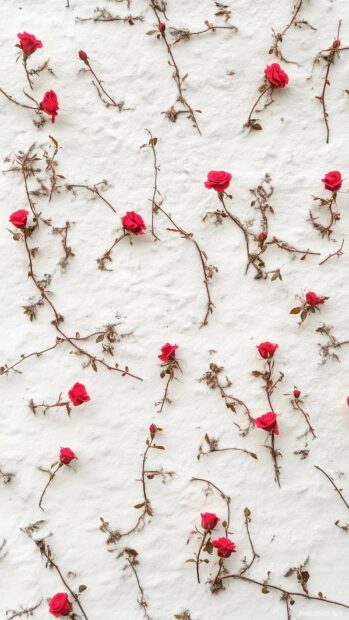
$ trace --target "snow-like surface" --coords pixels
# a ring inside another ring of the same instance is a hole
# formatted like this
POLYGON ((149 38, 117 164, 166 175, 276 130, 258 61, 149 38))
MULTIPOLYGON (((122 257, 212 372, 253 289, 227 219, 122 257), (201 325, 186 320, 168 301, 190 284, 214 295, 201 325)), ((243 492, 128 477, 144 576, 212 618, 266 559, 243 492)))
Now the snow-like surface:
MULTIPOLYGON (((193 564, 184 562, 197 550, 197 540, 186 541, 202 510, 212 511, 224 518, 224 504, 216 494, 205 498, 203 485, 191 482, 192 475, 210 479, 231 497, 233 539, 239 549, 226 564, 235 573, 250 550, 243 524, 243 508, 248 505, 253 515, 251 530, 258 555, 250 575, 262 581, 271 570, 272 582, 296 590, 299 586, 283 574, 309 557, 310 591, 348 603, 347 535, 333 525, 336 520, 348 521, 348 512, 314 464, 325 468, 349 496, 348 459, 348 350, 342 349, 340 363, 320 364, 316 328, 323 322, 332 325, 337 338, 346 339, 348 254, 318 267, 318 257, 300 261, 287 254, 273 254, 273 265, 282 267, 283 281, 263 282, 244 275, 245 253, 241 233, 227 222, 217 227, 201 220, 206 211, 218 208, 217 195, 203 187, 208 169, 228 170, 233 174, 231 207, 244 220, 251 217, 250 191, 269 172, 274 186, 272 232, 292 244, 319 250, 324 258, 336 246, 320 238, 307 220, 312 194, 322 195, 321 177, 329 170, 339 170, 348 178, 348 53, 344 51, 332 71, 328 100, 332 140, 326 146, 321 107, 315 96, 321 93, 323 66, 315 68, 311 80, 312 60, 319 50, 331 45, 341 18, 343 45, 349 42, 349 4, 341 0, 306 1, 302 14, 317 30, 291 28, 282 47, 285 55, 300 64, 284 66, 290 77, 289 86, 261 116, 264 131, 248 134, 242 128, 262 80, 264 65, 276 59, 268 54, 272 27, 281 30, 291 15, 292 2, 235 0, 232 4, 232 20, 239 32, 219 31, 174 46, 181 73, 188 73, 186 96, 200 110, 201 137, 184 117, 172 125, 160 114, 175 102, 176 92, 162 42, 145 34, 156 23, 146 1, 133 0, 130 12, 144 15, 144 23, 76 23, 76 16, 91 16, 96 0, 71 0, 69 10, 63 0, 2 0, 1 87, 22 100, 26 86, 21 62, 15 64, 16 33, 27 29, 45 43, 30 61, 32 67, 49 58, 56 77, 43 74, 35 82, 34 97, 53 87, 59 96, 60 112, 55 124, 35 129, 30 112, 0 99, 2 157, 47 141, 49 132, 60 142, 59 169, 70 183, 109 181, 111 186, 106 195, 117 209, 117 215, 83 191, 38 201, 41 211, 58 225, 71 221, 70 243, 75 254, 65 275, 56 266, 61 254, 60 242, 45 229, 35 236, 40 252, 35 261, 38 274, 53 273, 50 289, 66 318, 66 331, 85 333, 117 320, 120 332, 131 334, 117 345, 117 359, 143 378, 143 383, 101 370, 81 369, 81 360, 65 347, 23 363, 20 373, 1 377, 1 469, 17 474, 10 485, 0 486, 1 516, 0 537, 7 539, 7 556, 0 561, 0 613, 32 604, 64 589, 55 573, 46 569, 33 543, 19 529, 44 517, 43 534, 48 534, 56 560, 75 587, 84 582, 88 588, 81 597, 89 619, 141 619, 134 576, 122 570, 124 560, 108 552, 99 517, 124 530, 135 521, 134 504, 141 500, 140 467, 149 422, 154 421, 163 428, 161 440, 167 451, 152 453, 150 463, 177 474, 165 486, 158 479, 148 482, 155 516, 146 529, 119 543, 136 548, 140 555, 139 573, 153 620, 169 620, 183 609, 190 609, 193 620, 244 618, 278 620, 287 616, 277 593, 262 595, 257 587, 239 582, 228 583, 226 590, 214 597, 205 582, 211 570, 202 565, 203 584, 197 586, 193 564), (232 393, 246 401, 255 416, 269 410, 260 383, 250 371, 263 368, 255 347, 263 339, 279 343, 275 366, 286 375, 274 398, 280 429, 278 445, 282 452, 282 489, 276 486, 262 430, 255 429, 243 440, 218 394, 199 381, 212 360, 223 366, 233 382, 232 393), (215 309, 207 327, 199 328, 205 302, 200 266, 193 247, 169 231, 161 213, 157 216, 158 244, 147 234, 130 245, 124 241, 113 252, 112 272, 100 272, 95 261, 112 243, 121 216, 128 209, 141 213, 149 227, 153 176, 151 152, 139 147, 147 141, 146 127, 158 138, 159 187, 167 210, 183 228, 194 232, 218 272, 211 284, 215 309), (158 416, 154 405, 164 389, 157 354, 165 341, 177 342, 184 376, 170 387, 173 402, 158 416), (33 416, 28 400, 53 402, 76 381, 84 382, 93 400, 66 416, 62 409, 33 416), (135 110, 121 113, 103 106, 76 56, 80 47, 88 52, 110 92, 135 110), (292 410, 288 395, 295 384, 307 395, 306 405, 317 433, 306 461, 292 454, 302 446, 303 418, 292 410), (36 504, 47 477, 37 467, 49 467, 61 446, 69 446, 80 456, 73 469, 61 471, 47 493, 44 514, 36 504), (331 299, 299 329, 296 318, 288 314, 298 295, 310 289, 331 299), (239 446, 258 452, 257 462, 240 453, 212 454, 197 461, 196 453, 205 433, 220 438, 222 446, 239 446)), ((0 361, 10 363, 27 353, 49 346, 56 338, 49 310, 41 307, 37 321, 31 324, 21 308, 33 294, 24 248, 6 232, 10 212, 27 206, 20 178, 9 172, 1 177, 1 290, 0 361)), ((213 1, 169 0, 168 23, 198 29, 206 18, 219 24, 213 1)), ((293 617, 349 617, 349 610, 297 600, 293 617)), ((342 218, 335 228, 338 242, 347 235, 347 180, 339 197, 342 218)), ((126 4, 106 2, 107 9, 126 16, 126 4)), ((46 600, 34 615, 40 620, 48 617, 46 600)))

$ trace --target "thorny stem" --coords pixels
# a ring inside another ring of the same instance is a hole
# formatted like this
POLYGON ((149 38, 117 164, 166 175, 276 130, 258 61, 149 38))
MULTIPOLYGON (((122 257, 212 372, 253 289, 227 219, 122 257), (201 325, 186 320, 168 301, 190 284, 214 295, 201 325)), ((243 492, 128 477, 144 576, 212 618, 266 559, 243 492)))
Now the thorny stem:
POLYGON ((198 481, 206 483, 208 485, 208 489, 207 490, 211 487, 217 491, 222 499, 223 499, 226 505, 227 509, 227 517, 225 521, 225 534, 227 538, 229 533, 230 520, 231 516, 230 505, 231 498, 224 493, 219 487, 210 481, 209 480, 195 477, 191 477, 191 481, 198 481))
POLYGON ((252 119, 252 115, 258 104, 265 94, 269 91, 271 91, 272 87, 273 86, 269 85, 267 87, 263 89, 261 93, 258 97, 252 108, 248 117, 248 119, 245 125, 247 127, 252 127, 253 125, 252 119))
POLYGON ((158 205, 156 201, 156 197, 159 192, 157 185, 158 174, 159 172, 159 167, 157 161, 157 154, 155 146, 156 142, 154 142, 154 138, 150 130, 145 129, 149 136, 149 140, 148 147, 152 149, 153 158, 154 178, 153 193, 151 201, 152 206, 151 229, 151 233, 155 240, 159 240, 159 237, 155 233, 154 219, 158 209, 158 205))
POLYGON ((139 598, 138 603, 143 609, 145 619, 151 620, 150 617, 147 612, 147 604, 143 588, 141 585, 136 568, 135 569, 134 563, 128 556, 126 559, 134 574, 136 579, 137 584, 140 594, 140 600, 139 598))
POLYGON ((314 467, 323 473, 324 477, 325 475, 326 477, 334 488, 340 497, 342 501, 349 510, 349 504, 347 500, 344 497, 341 491, 335 483, 332 477, 328 474, 320 467, 316 465, 314 467))
POLYGON ((318 264, 321 265, 328 261, 331 258, 335 256, 339 257, 338 258, 344 254, 343 250, 344 242, 344 238, 339 249, 333 253, 331 253, 324 259, 318 264))
POLYGON ((315 252, 308 250, 301 250, 297 249, 278 239, 274 237, 271 241, 267 241, 264 245, 272 245, 274 244, 281 249, 288 251, 292 253, 296 253, 304 255, 314 255, 319 256, 322 254, 319 252, 315 252))
MULTIPOLYGON (((107 105, 111 106, 116 107, 118 108, 119 112, 121 112, 124 106, 122 102, 116 102, 108 93, 103 86, 101 81, 97 76, 95 72, 92 68, 90 63, 88 59, 86 59, 83 63, 87 66, 87 70, 89 70, 96 81, 99 87, 110 103, 107 102, 107 105)), ((97 90, 98 92, 98 87, 97 90)))
POLYGON ((37 545, 39 549, 41 554, 46 558, 48 566, 49 566, 55 569, 65 587, 69 592, 76 603, 79 607, 82 614, 85 620, 89 620, 80 602, 79 597, 70 587, 63 575, 59 567, 52 559, 50 555, 46 549, 45 543, 42 541, 34 541, 36 545, 37 545))
POLYGON ((276 33, 273 29, 274 44, 274 48, 270 51, 274 51, 275 56, 279 57, 285 62, 289 64, 299 64, 292 61, 287 60, 283 55, 279 47, 279 43, 282 43, 284 36, 295 22, 297 16, 302 6, 303 0, 298 0, 295 5, 293 11, 292 16, 289 22, 281 33, 276 33))
POLYGON ((169 386, 174 377, 174 376, 170 371, 169 375, 168 380, 167 380, 165 389, 164 394, 159 404, 160 404, 160 408, 158 411, 158 413, 162 413, 163 408, 165 404, 165 402, 170 402, 169 398, 168 397, 169 386))
POLYGON ((125 231, 122 235, 116 238, 111 246, 104 254, 101 258, 96 259, 100 270, 105 271, 110 271, 112 270, 108 270, 105 266, 105 263, 108 261, 112 262, 111 253, 114 247, 121 241, 125 238, 130 236, 130 234, 126 232, 125 231))
POLYGON ((25 231, 24 236, 24 240, 29 262, 29 276, 42 297, 49 305, 55 317, 53 324, 58 333, 80 354, 88 358, 93 368, 96 368, 96 364, 99 364, 107 369, 122 373, 123 376, 127 375, 131 377, 142 381, 141 378, 129 372, 126 366, 124 370, 117 367, 111 366, 101 358, 98 358, 92 355, 84 349, 77 345, 75 341, 64 333, 60 326, 60 324, 64 319, 62 315, 58 313, 58 312, 48 296, 45 290, 37 280, 36 276, 34 275, 31 250, 28 245, 27 235, 25 231))
MULTIPOLYGON (((192 120, 194 126, 197 130, 201 136, 201 132, 194 111, 186 99, 184 95, 182 86, 183 80, 181 77, 179 69, 173 54, 171 45, 167 39, 166 32, 162 32, 161 37, 166 47, 168 53, 170 57, 170 64, 173 68, 173 78, 176 84, 178 92, 178 100, 186 109, 188 113, 188 117, 192 120)), ((155 0, 150 0, 150 6, 154 13, 156 18, 159 26, 161 22, 158 10, 155 0)))
POLYGON ((241 574, 229 574, 222 577, 221 580, 229 579, 233 579, 240 580, 266 588, 277 591, 281 592, 284 596, 291 597, 299 597, 304 598, 309 600, 313 600, 320 601, 324 603, 331 604, 343 607, 349 609, 349 605, 342 603, 329 599, 309 595, 302 592, 294 592, 288 591, 281 587, 271 584, 267 582, 261 582, 256 580, 249 577, 242 576, 241 574))
POLYGON ((275 449, 275 432, 271 430, 271 447, 269 447, 271 454, 273 459, 274 465, 275 478, 279 487, 281 487, 280 478, 280 470, 277 461, 278 452, 275 449))
POLYGON ((33 90, 33 83, 30 77, 30 75, 27 66, 27 58, 25 55, 23 58, 23 66, 26 74, 27 80, 31 89, 33 90))
POLYGON ((302 414, 308 426, 309 430, 315 440, 316 436, 315 431, 311 424, 309 414, 305 411, 304 410, 299 403, 298 398, 291 402, 293 403, 294 407, 298 409, 302 414))
POLYGON ((177 232, 185 239, 191 241, 194 245, 199 255, 200 260, 203 272, 204 279, 203 281, 206 291, 207 298, 206 311, 205 316, 200 326, 208 325, 208 320, 209 314, 213 312, 214 305, 212 301, 209 286, 209 276, 207 272, 209 268, 206 264, 207 259, 205 254, 197 242, 194 238, 192 233, 187 232, 182 228, 177 225, 169 214, 159 205, 157 205, 158 209, 164 214, 175 228, 176 229, 167 229, 173 232, 177 232))
POLYGON ((340 217, 339 213, 334 211, 332 207, 336 206, 336 202, 337 192, 333 192, 331 198, 328 200, 323 200, 325 199, 315 197, 314 200, 320 200, 320 207, 326 205, 329 212, 329 223, 325 226, 316 221, 318 218, 314 216, 311 209, 309 213, 309 218, 311 223, 315 229, 319 231, 322 237, 327 236, 329 239, 333 231, 333 226, 340 217))
POLYGON ((69 190, 77 188, 82 188, 86 189, 97 196, 115 213, 117 212, 110 202, 105 199, 105 198, 100 192, 96 186, 102 184, 106 185, 106 182, 102 182, 93 185, 81 184, 69 184, 65 187, 69 190))
POLYGON ((33 613, 41 604, 43 600, 44 599, 41 599, 38 604, 32 606, 27 608, 16 611, 14 610, 8 610, 5 614, 12 613, 12 615, 8 617, 9 616, 6 616, 6 620, 13 620, 16 618, 24 616, 24 615, 28 617, 33 615, 33 613))
POLYGON ((208 532, 206 529, 204 533, 202 536, 202 538, 200 546, 197 554, 196 561, 196 568, 197 580, 200 585, 200 571, 199 567, 200 561, 200 555, 204 545, 208 532))
POLYGON ((251 561, 240 571, 240 575, 242 575, 250 569, 254 562, 259 556, 256 552, 254 546, 250 532, 249 525, 249 524, 251 520, 251 513, 249 509, 247 508, 246 507, 244 512, 245 518, 245 525, 249 542, 250 544, 251 550, 253 555, 251 561))
POLYGON ((42 508, 42 504, 44 496, 49 486, 53 480, 55 476, 58 471, 63 465, 61 462, 59 462, 56 468, 50 473, 48 481, 43 490, 39 500, 39 507, 41 510, 45 510, 42 508))
POLYGON ((0 93, 1 93, 10 101, 14 103, 18 106, 25 108, 30 109, 37 111, 40 111, 40 109, 39 105, 35 106, 36 107, 30 105, 19 102, 11 96, 7 94, 4 90, 0 88, 0 93))
POLYGON ((237 31, 237 28, 233 25, 222 26, 211 24, 204 22, 208 24, 207 28, 203 30, 199 31, 193 31, 183 30, 175 28, 170 29, 172 36, 177 37, 173 44, 174 45, 183 40, 188 40, 192 36, 198 36, 206 33, 210 31, 214 32, 219 29, 225 29, 237 31))

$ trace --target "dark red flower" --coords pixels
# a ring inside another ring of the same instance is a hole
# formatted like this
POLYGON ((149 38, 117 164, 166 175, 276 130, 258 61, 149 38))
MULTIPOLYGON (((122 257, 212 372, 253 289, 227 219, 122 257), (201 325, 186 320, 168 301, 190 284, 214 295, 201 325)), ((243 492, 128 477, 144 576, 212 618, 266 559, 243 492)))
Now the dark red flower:
POLYGON ((29 211, 22 209, 19 210, 14 212, 10 215, 9 220, 16 228, 22 229, 26 226, 29 213, 29 211))
POLYGON ((229 539, 224 537, 222 537, 216 540, 212 541, 211 542, 212 546, 218 549, 218 554, 220 557, 229 558, 232 553, 236 551, 236 544, 229 539))
POLYGON ((256 426, 266 431, 273 431, 277 436, 279 433, 277 421, 277 417, 275 413, 273 412, 269 412, 255 419, 256 426))
POLYGON ((88 56, 86 52, 82 50, 79 50, 78 54, 80 59, 85 62, 88 60, 88 56))
POLYGON ((300 390, 296 389, 294 389, 293 394, 296 399, 298 399, 299 398, 301 394, 300 390))
POLYGON ((25 56, 29 56, 35 52, 38 49, 43 47, 42 41, 37 40, 35 36, 26 32, 22 33, 18 33, 17 36, 20 41, 20 46, 25 56))
POLYGON ((60 462, 67 465, 73 460, 78 458, 73 451, 69 448, 62 448, 61 446, 60 451, 60 462))
POLYGON ((78 382, 73 385, 73 387, 69 390, 68 395, 69 397, 74 406, 78 406, 82 404, 91 400, 90 396, 88 394, 84 385, 78 382))
POLYGON ((331 171, 327 173, 326 173, 322 181, 325 185, 325 189, 327 189, 333 192, 335 192, 341 189, 342 183, 342 177, 340 172, 338 171, 331 171))
POLYGON ((271 85, 277 88, 284 88, 288 84, 289 80, 287 74, 283 71, 278 63, 273 63, 266 67, 264 72, 267 79, 271 85))
POLYGON ((121 219, 123 227, 128 231, 136 235, 143 235, 145 230, 146 230, 146 226, 142 217, 134 211, 130 211, 125 214, 121 219))
POLYGON ((151 435, 154 436, 156 434, 157 430, 158 430, 156 425, 153 422, 151 425, 150 423, 149 430, 151 435))
POLYGON ((269 359, 273 358, 275 352, 278 348, 279 344, 272 344, 271 342, 267 341, 262 343, 256 347, 258 350, 260 354, 263 359, 269 359))
POLYGON ((166 24, 163 22, 159 22, 158 26, 161 33, 165 32, 166 28, 166 24))
POLYGON ((164 362, 168 362, 170 360, 175 358, 175 351, 179 348, 178 345, 172 345, 169 343, 167 343, 161 347, 161 355, 158 356, 159 359, 164 362))
POLYGON ((214 189, 218 192, 223 192, 229 187, 232 176, 230 173, 223 171, 210 171, 207 176, 207 180, 205 183, 205 187, 209 189, 214 189))
POLYGON ((51 116, 52 122, 53 123, 55 122, 55 118, 58 114, 59 109, 57 95, 52 89, 46 92, 40 105, 41 109, 46 113, 51 116))
POLYGON ((333 50, 334 49, 336 49, 340 46, 341 42, 339 39, 335 39, 332 45, 333 50))
POLYGON ((220 520, 220 518, 214 513, 209 513, 205 512, 207 513, 201 513, 201 524, 202 528, 209 530, 210 530, 214 529, 220 520))
POLYGON ((49 612, 57 618, 61 616, 68 616, 71 610, 72 606, 70 602, 66 593, 56 593, 51 599, 49 603, 49 612))
POLYGON ((315 292, 310 291, 306 293, 305 297, 306 303, 310 305, 310 306, 314 306, 325 303, 324 302, 324 298, 318 296, 315 292))

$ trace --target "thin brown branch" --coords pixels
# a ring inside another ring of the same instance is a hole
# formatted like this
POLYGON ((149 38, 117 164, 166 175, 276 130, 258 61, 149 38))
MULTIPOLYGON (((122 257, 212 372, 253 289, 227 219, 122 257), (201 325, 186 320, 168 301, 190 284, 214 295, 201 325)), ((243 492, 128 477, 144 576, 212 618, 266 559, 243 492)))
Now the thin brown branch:
POLYGON ((324 471, 320 466, 314 465, 314 467, 320 471, 329 481, 337 493, 340 497, 342 501, 348 509, 349 511, 349 504, 348 502, 343 495, 341 491, 336 484, 331 476, 324 471))
POLYGON ((74 189, 82 188, 87 190, 93 194, 93 196, 97 196, 99 198, 115 213, 117 212, 116 210, 110 202, 106 200, 104 196, 103 196, 98 188, 100 185, 104 190, 108 185, 108 181, 104 180, 100 182, 92 185, 84 184, 67 184, 66 187, 68 191, 71 190, 74 192, 74 189))
POLYGON ((339 257, 338 258, 344 254, 343 250, 344 242, 344 238, 339 249, 332 253, 331 253, 324 259, 318 264, 321 265, 322 265, 330 259, 335 256, 339 257))
POLYGON ((196 477, 192 477, 190 481, 199 481, 207 484, 207 488, 205 491, 206 496, 209 493, 210 489, 214 489, 220 496, 226 504, 227 515, 225 521, 222 522, 225 532, 226 537, 228 537, 230 524, 231 514, 230 506, 231 498, 224 493, 219 487, 210 481, 206 479, 196 477))

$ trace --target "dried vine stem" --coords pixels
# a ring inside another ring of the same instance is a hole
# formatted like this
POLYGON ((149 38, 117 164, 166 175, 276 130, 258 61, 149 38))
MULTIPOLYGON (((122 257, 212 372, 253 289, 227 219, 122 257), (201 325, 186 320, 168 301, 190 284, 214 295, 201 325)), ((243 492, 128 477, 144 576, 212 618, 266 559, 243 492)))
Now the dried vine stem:
POLYGON ((223 26, 218 25, 210 23, 207 19, 205 21, 206 28, 202 30, 196 31, 191 31, 185 28, 180 28, 170 27, 169 31, 172 37, 173 36, 175 40, 173 43, 173 46, 181 41, 188 41, 192 37, 199 36, 208 32, 214 33, 218 30, 231 30, 237 33, 238 28, 231 24, 223 26))
POLYGON ((37 604, 30 607, 23 608, 23 606, 20 610, 16 610, 10 609, 11 610, 6 610, 6 620, 13 620, 16 618, 22 617, 24 616, 29 617, 33 616, 36 609, 38 609, 43 601, 43 599, 41 599, 37 604))
POLYGON ((79 586, 79 594, 75 593, 69 585, 64 576, 62 571, 58 565, 54 560, 52 556, 52 552, 50 547, 45 541, 45 539, 34 539, 32 535, 33 527, 37 530, 36 524, 28 526, 27 528, 21 528, 22 532, 29 536, 29 537, 34 543, 38 549, 42 558, 45 558, 46 562, 46 567, 50 568, 55 570, 64 586, 68 591, 75 602, 78 606, 85 620, 88 620, 86 613, 80 601, 80 595, 86 588, 86 586, 79 586))
POLYGON ((49 473, 49 477, 48 481, 43 490, 40 497, 38 505, 41 510, 45 510, 42 507, 42 503, 46 492, 49 486, 55 478, 56 474, 61 467, 63 467, 63 463, 61 462, 57 462, 59 463, 55 463, 56 467, 53 467, 49 473))
POLYGON ((312 425, 311 423, 310 416, 304 409, 302 405, 303 405, 303 401, 299 398, 294 397, 296 398, 291 399, 291 403, 294 410, 298 410, 303 416, 305 420, 308 427, 308 429, 305 433, 306 436, 310 432, 314 440, 316 437, 315 430, 312 425))
POLYGON ((339 341, 337 339, 332 333, 332 328, 324 324, 315 330, 315 331, 328 338, 326 344, 319 344, 320 350, 320 354, 323 359, 323 364, 329 359, 335 360, 339 362, 339 357, 336 352, 336 350, 344 346, 349 345, 349 340, 339 341))
POLYGON ((323 265, 325 263, 330 259, 333 257, 337 256, 338 258, 344 254, 343 250, 344 242, 344 238, 339 249, 332 253, 331 253, 324 259, 319 263, 319 265, 323 265))
POLYGON ((319 197, 313 197, 314 201, 318 201, 320 207, 327 207, 329 217, 327 225, 324 225, 318 222, 318 217, 314 216, 314 215, 310 209, 309 214, 309 220, 314 228, 318 231, 322 238, 327 237, 329 240, 333 232, 333 227, 338 220, 340 220, 340 214, 337 209, 337 192, 332 192, 331 197, 327 199, 319 197))
MULTIPOLYGON (((172 46, 168 40, 166 30, 161 31, 160 24, 162 23, 160 15, 161 13, 166 19, 166 3, 159 4, 156 0, 150 0, 150 6, 156 18, 158 26, 159 37, 163 42, 169 56, 169 64, 173 71, 172 77, 176 85, 178 93, 177 101, 182 105, 184 109, 176 110, 173 105, 168 111, 162 113, 172 122, 176 122, 178 115, 182 114, 186 114, 188 119, 192 122, 193 126, 201 136, 201 131, 195 113, 200 113, 200 110, 194 110, 186 98, 184 92, 184 82, 189 74, 182 76, 176 61, 172 50, 172 46)), ((151 35, 154 31, 150 31, 151 35)))
POLYGON ((104 8, 96 7, 94 11, 94 16, 85 18, 75 17, 77 22, 113 22, 122 22, 127 23, 132 26, 137 22, 141 22, 145 19, 141 15, 135 16, 130 14, 126 16, 121 16, 112 14, 111 12, 104 8))
POLYGON ((139 592, 139 596, 137 600, 138 604, 143 610, 144 617, 148 620, 152 620, 148 613, 148 603, 145 596, 144 589, 141 584, 138 574, 137 568, 139 564, 138 556, 139 556, 138 552, 134 549, 127 547, 117 557, 126 557, 126 563, 125 568, 130 567, 136 579, 137 585, 139 592))
MULTIPOLYGON (((283 372, 279 372, 279 377, 276 379, 273 378, 274 366, 274 358, 265 359, 265 369, 263 372, 259 371, 253 371, 252 375, 258 378, 261 378, 264 384, 264 389, 268 403, 271 412, 275 413, 272 403, 271 397, 277 385, 283 380, 284 376, 283 372)), ((267 435, 265 446, 269 450, 273 460, 274 467, 275 479, 279 487, 281 487, 280 478, 280 467, 278 463, 278 457, 282 456, 281 452, 275 448, 275 433, 272 429, 267 435)))
POLYGON ((330 137, 329 116, 326 104, 326 98, 327 88, 330 84, 329 78, 331 67, 334 65, 335 59, 340 57, 340 52, 343 51, 349 50, 349 47, 341 47, 341 43, 339 39, 341 25, 341 21, 340 19, 338 26, 336 39, 330 48, 320 51, 314 60, 314 64, 318 63, 322 60, 324 60, 326 66, 322 90, 320 95, 316 97, 321 103, 326 133, 326 143, 329 143, 330 137))
POLYGON ((150 429, 150 436, 146 441, 146 447, 143 454, 141 472, 142 501, 133 507, 137 510, 142 510, 136 521, 135 525, 125 532, 111 529, 108 522, 101 517, 100 518, 101 523, 100 528, 101 531, 108 534, 106 542, 107 545, 111 545, 117 543, 120 539, 128 536, 134 533, 134 532, 143 530, 146 524, 146 516, 153 517, 153 510, 147 489, 147 481, 159 476, 160 476, 165 483, 167 476, 173 477, 174 473, 165 471, 162 468, 157 470, 150 470, 146 469, 146 465, 149 451, 152 449, 165 450, 164 446, 154 443, 156 432, 163 430, 157 427, 154 433, 150 429))
POLYGON ((149 129, 146 129, 149 139, 148 143, 141 146, 140 148, 150 148, 152 152, 153 158, 154 179, 153 184, 153 192, 151 200, 151 205, 152 209, 151 216, 151 234, 155 240, 159 240, 159 238, 155 232, 155 216, 157 212, 159 207, 162 203, 161 194, 158 188, 158 175, 160 171, 160 167, 157 160, 157 155, 156 146, 158 139, 154 137, 149 129))
POLYGON ((81 70, 83 72, 90 72, 93 78, 92 83, 96 89, 99 97, 103 103, 107 107, 116 107, 120 112, 125 111, 129 111, 131 108, 125 108, 125 104, 124 101, 117 101, 112 97, 109 94, 103 85, 103 81, 99 79, 94 69, 92 68, 90 60, 86 53, 81 50, 79 53, 80 58, 83 62, 86 68, 81 70))
POLYGON ((221 373, 223 373, 224 368, 217 365, 218 364, 211 363, 208 371, 206 371, 199 381, 205 383, 209 388, 213 390, 217 389, 224 401, 227 408, 237 414, 238 407, 241 407, 244 414, 247 418, 248 422, 247 426, 242 428, 236 421, 233 425, 237 426, 240 432, 241 436, 245 436, 249 433, 250 429, 254 427, 255 423, 254 419, 251 414, 249 409, 243 401, 228 393, 227 389, 231 387, 232 383, 226 375, 224 383, 220 377, 221 373))
POLYGON ((346 500, 341 491, 336 484, 331 476, 324 471, 320 466, 315 465, 314 467, 320 471, 329 481, 349 511, 349 502, 346 500))
POLYGON ((160 407, 157 413, 162 413, 165 403, 171 404, 171 401, 169 397, 169 389, 170 385, 173 380, 177 379, 175 375, 175 371, 178 370, 182 373, 178 360, 174 357, 171 357, 165 362, 161 365, 162 369, 160 376, 162 379, 167 377, 167 379, 163 395, 160 401, 158 401, 155 405, 160 407))
POLYGON ((250 569, 256 559, 260 557, 255 550, 254 544, 251 536, 250 529, 250 524, 252 520, 252 514, 249 508, 245 506, 244 513, 244 522, 249 542, 251 548, 252 556, 251 560, 247 564, 247 561, 244 562, 245 566, 240 570, 240 575, 242 575, 250 569))
POLYGON ((242 448, 231 447, 225 448, 219 448, 219 442, 216 438, 211 437, 206 433, 204 437, 205 442, 208 446, 208 450, 205 452, 201 444, 199 447, 199 451, 197 455, 198 460, 203 456, 214 453, 218 452, 222 452, 235 451, 242 452, 250 456, 251 458, 256 459, 258 458, 256 453, 247 450, 242 448))
POLYGON ((152 202, 152 234, 157 238, 154 229, 154 216, 160 211, 169 221, 173 228, 167 228, 168 231, 178 233, 182 238, 191 242, 194 246, 199 257, 203 275, 203 281, 205 288, 207 299, 205 316, 200 325, 201 327, 208 324, 209 315, 213 313, 214 305, 212 301, 209 284, 213 276, 219 270, 213 265, 208 264, 208 259, 206 254, 194 237, 193 233, 187 232, 183 228, 176 224, 172 217, 166 212, 162 206, 162 202, 157 199, 160 195, 157 183, 157 176, 159 169, 156 153, 157 138, 154 138, 151 131, 147 130, 149 137, 149 143, 140 148, 148 147, 151 149, 153 157, 154 175, 154 184, 152 202))
POLYGON ((210 481, 206 479, 196 477, 192 477, 190 481, 197 481, 205 483, 207 486, 205 490, 205 494, 206 496, 213 490, 218 493, 221 498, 225 502, 227 515, 226 518, 222 523, 223 528, 225 529, 225 536, 228 537, 230 524, 231 515, 231 511, 230 506, 231 498, 224 493, 219 487, 210 481))
POLYGON ((298 63, 287 59, 284 56, 281 49, 281 45, 287 32, 288 32, 293 25, 299 27, 306 26, 312 30, 317 30, 310 23, 305 20, 297 20, 298 16, 303 4, 303 0, 297 0, 294 5, 291 17, 288 23, 285 27, 281 32, 276 32, 272 29, 273 42, 272 46, 269 51, 269 54, 273 54, 279 58, 283 61, 288 64, 293 64, 298 65, 298 63))
POLYGON ((285 602, 287 609, 287 616, 288 620, 291 618, 290 605, 294 605, 294 599, 298 597, 306 599, 310 601, 317 601, 338 606, 349 609, 349 605, 333 600, 325 598, 324 595, 320 596, 314 596, 301 592, 289 591, 282 587, 269 583, 269 575, 267 580, 263 581, 259 581, 241 574, 229 574, 221 577, 221 581, 228 579, 240 580, 252 584, 256 585, 262 588, 262 593, 267 593, 271 590, 281 592, 281 601, 285 602))
POLYGON ((107 189, 109 184, 107 180, 102 180, 102 181, 92 185, 84 184, 67 184, 65 188, 69 191, 72 191, 74 195, 76 195, 75 190, 78 189, 85 189, 92 193, 94 200, 97 196, 101 200, 115 213, 117 212, 113 205, 102 195, 101 191, 107 189), (99 188, 100 185, 100 190, 99 188))
POLYGON ((123 232, 120 236, 116 237, 116 238, 113 243, 108 250, 104 253, 102 257, 96 259, 98 266, 99 269, 103 271, 111 271, 113 270, 106 268, 106 263, 111 262, 112 262, 112 251, 117 244, 124 239, 128 237, 130 238, 130 243, 132 243, 130 234, 126 232, 123 232))

